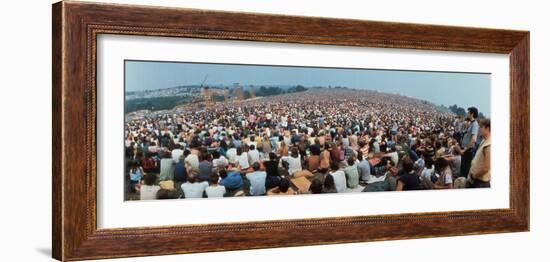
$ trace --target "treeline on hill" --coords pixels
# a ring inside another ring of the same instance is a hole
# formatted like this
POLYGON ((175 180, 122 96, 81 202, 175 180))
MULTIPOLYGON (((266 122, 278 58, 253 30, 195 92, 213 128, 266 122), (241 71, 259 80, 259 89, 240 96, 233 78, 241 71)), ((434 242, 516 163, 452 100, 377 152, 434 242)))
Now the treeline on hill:
POLYGON ((165 97, 141 98, 129 100, 125 101, 125 113, 133 112, 140 110, 164 110, 171 109, 178 105, 188 103, 192 101, 192 98, 188 97, 176 96, 167 96, 165 97))
MULTIPOLYGON (((467 109, 460 107, 455 104, 456 105, 449 106, 448 108, 451 112, 455 114, 455 115, 462 116, 466 117, 467 113, 467 109)), ((478 118, 485 118, 485 117, 482 112, 479 112, 478 114, 478 118)))
MULTIPOLYGON (((274 86, 267 87, 265 86, 261 86, 258 88, 254 88, 254 95, 257 96, 261 97, 278 95, 285 94, 300 92, 303 92, 308 90, 307 88, 301 85, 297 85, 297 86, 290 87, 286 89, 274 86)), ((252 94, 249 89, 242 92, 245 100, 246 99, 252 98, 252 94)), ((221 100, 215 100, 218 101, 223 101, 223 97, 221 100)))
MULTIPOLYGON (((167 96, 165 97, 141 98, 129 100, 126 101, 125 108, 125 113, 141 110, 164 110, 171 109, 178 105, 192 102, 194 98, 178 96, 167 96)), ((273 86, 267 87, 263 86, 254 89, 254 95, 262 97, 265 96, 271 96, 290 93, 303 92, 309 90, 302 85, 298 85, 285 89, 273 86)), ((213 94, 212 97, 213 101, 220 102, 225 101, 225 96, 221 94, 213 94)), ((252 94, 249 89, 242 92, 245 100, 246 99, 252 98, 252 94)))
MULTIPOLYGON (((308 89, 302 85, 299 85, 285 89, 283 89, 279 87, 272 86, 268 87, 262 86, 261 87, 254 90, 256 96, 270 96, 283 94, 299 92, 307 91, 308 89)), ((250 98, 251 94, 248 90, 244 92, 245 99, 246 98, 250 98)))

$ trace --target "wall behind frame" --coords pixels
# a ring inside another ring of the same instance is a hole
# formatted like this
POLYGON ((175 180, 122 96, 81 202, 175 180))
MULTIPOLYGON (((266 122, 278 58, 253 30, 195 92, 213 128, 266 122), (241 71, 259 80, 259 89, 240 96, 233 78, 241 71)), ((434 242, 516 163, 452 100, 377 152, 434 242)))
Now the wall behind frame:
MULTIPOLYGON (((546 98, 550 97, 550 80, 544 77, 546 69, 550 67, 549 57, 550 29, 544 26, 547 20, 543 1, 526 1, 507 3, 500 1, 473 1, 469 0, 448 2, 434 1, 356 1, 270 0, 253 2, 244 0, 222 1, 205 0, 201 1, 164 0, 160 1, 130 0, 102 0, 107 2, 161 5, 224 10, 318 16, 483 27, 530 30, 531 37, 531 160, 531 232, 461 237, 439 238, 288 248, 125 259, 121 261, 230 261, 290 261, 300 259, 323 261, 368 259, 373 261, 416 260, 429 261, 466 261, 470 259, 504 261, 540 261, 550 238, 550 216, 545 199, 550 199, 550 190, 545 189, 550 183, 545 156, 550 144, 545 138, 550 126, 544 113, 550 111, 546 98)), ((0 254, 1 260, 51 261, 51 139, 51 5, 52 1, 28 0, 5 3, 0 13, 3 36, 0 52, 2 73, 0 80, 2 91, 0 98, 0 136, 1 140, 0 163, 4 183, 0 192, 0 199, 3 209, 0 227, 1 242, 9 245, 0 254)))

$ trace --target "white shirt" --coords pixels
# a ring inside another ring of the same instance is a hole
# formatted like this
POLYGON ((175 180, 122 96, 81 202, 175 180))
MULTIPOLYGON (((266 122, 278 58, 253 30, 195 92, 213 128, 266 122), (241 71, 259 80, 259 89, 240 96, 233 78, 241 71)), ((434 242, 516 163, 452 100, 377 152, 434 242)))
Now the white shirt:
POLYGON ((398 166, 399 156, 397 152, 393 152, 389 153, 389 155, 391 159, 391 160, 397 167, 397 164, 398 166))
POLYGON ((154 185, 151 186, 147 185, 142 185, 140 189, 140 200, 153 200, 157 199, 157 193, 160 189, 160 186, 154 185))
POLYGON ((193 169, 198 170, 199 168, 199 159, 197 155, 193 154, 189 154, 185 159, 185 163, 186 163, 192 167, 193 169))
POLYGON ((179 149, 173 149, 171 153, 173 161, 176 163, 180 162, 179 161, 179 158, 182 154, 183 156, 183 150, 179 149))
POLYGON ((236 161, 237 152, 235 148, 230 148, 226 153, 226 155, 230 163, 235 163, 236 161))
POLYGON ((208 182, 204 181, 205 182, 195 183, 191 183, 187 182, 181 185, 181 187, 184 193, 186 199, 187 198, 201 198, 203 197, 203 193, 208 186, 208 182))
POLYGON ((228 165, 229 164, 228 160, 224 156, 220 156, 219 158, 213 160, 213 167, 215 168, 224 167, 228 165))
POLYGON ((300 156, 299 154, 297 158, 291 157, 293 156, 282 157, 282 160, 287 162, 289 165, 289 172, 290 174, 294 174, 295 172, 302 171, 301 160, 300 156))
POLYGON ((347 187, 346 182, 346 178, 345 173, 341 170, 337 170, 339 171, 331 172, 330 171, 330 175, 332 175, 334 180, 336 190, 338 193, 345 192, 347 187))
POLYGON ((240 167, 241 169, 245 169, 249 168, 248 155, 246 152, 243 152, 241 155, 237 156, 236 157, 236 161, 240 167))
POLYGON ((222 197, 223 197, 226 192, 226 190, 224 186, 217 185, 215 186, 209 186, 205 189, 207 197, 209 198, 222 197))
POLYGON ((247 154, 248 154, 249 164, 252 164, 256 162, 259 162, 260 158, 259 151, 255 149, 254 150, 250 150, 247 154))

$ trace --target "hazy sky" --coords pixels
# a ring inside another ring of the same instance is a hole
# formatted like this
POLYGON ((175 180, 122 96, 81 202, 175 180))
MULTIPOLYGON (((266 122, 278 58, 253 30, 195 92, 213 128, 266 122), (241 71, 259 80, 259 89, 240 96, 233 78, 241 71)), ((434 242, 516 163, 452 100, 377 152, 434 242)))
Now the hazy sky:
POLYGON ((219 84, 230 85, 237 83, 244 85, 290 85, 317 86, 346 86, 352 88, 378 90, 384 92, 400 94, 427 100, 438 105, 443 104, 447 106, 455 104, 465 108, 473 105, 486 115, 490 116, 490 74, 437 72, 390 70, 328 68, 308 67, 270 66, 169 62, 126 61, 125 76, 126 91, 132 91, 167 88, 182 85, 199 85, 207 74, 208 78, 205 83, 213 85, 219 84))

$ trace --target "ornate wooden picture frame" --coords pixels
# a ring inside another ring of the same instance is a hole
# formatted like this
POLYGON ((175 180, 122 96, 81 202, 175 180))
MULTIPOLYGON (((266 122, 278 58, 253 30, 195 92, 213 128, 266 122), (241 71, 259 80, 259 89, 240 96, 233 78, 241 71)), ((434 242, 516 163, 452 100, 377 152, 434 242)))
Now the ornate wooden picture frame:
POLYGON ((75 2, 58 2, 53 5, 53 44, 52 51, 53 75, 52 86, 53 210, 53 257, 60 260, 76 260, 246 249, 432 237, 528 231, 529 225, 529 31, 521 31, 337 19, 167 8, 75 2), (332 45, 492 53, 508 54, 510 59, 510 179, 510 208, 470 211, 441 212, 306 219, 255 222, 112 229, 97 229, 96 116, 96 42, 99 34, 156 36, 332 45), (142 249, 146 243, 155 249, 142 249), (454 223, 441 223, 445 219, 454 223))

